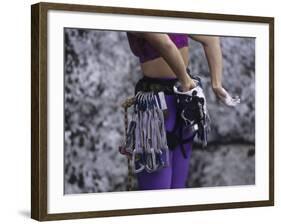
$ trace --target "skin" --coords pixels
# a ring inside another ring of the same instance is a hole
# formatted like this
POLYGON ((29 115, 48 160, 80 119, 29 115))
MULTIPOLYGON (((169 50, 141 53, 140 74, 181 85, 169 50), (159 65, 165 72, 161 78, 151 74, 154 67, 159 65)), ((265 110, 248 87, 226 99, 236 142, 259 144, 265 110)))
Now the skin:
POLYGON ((144 74, 150 77, 159 77, 159 74, 161 74, 161 77, 177 77, 182 85, 183 91, 187 91, 195 87, 195 83, 194 82, 186 71, 186 67, 188 62, 187 57, 187 46, 179 50, 169 37, 167 34, 149 33, 133 33, 138 36, 146 39, 159 53, 161 57, 142 63, 141 62, 141 67, 144 74))
POLYGON ((208 62, 211 78, 211 82, 214 93, 219 97, 226 97, 226 94, 222 86, 222 80, 221 82, 223 64, 222 63, 222 54, 220 45, 220 41, 219 37, 211 36, 194 35, 190 35, 191 38, 201 43, 204 49, 205 54, 208 62))
MULTIPOLYGON (((141 68, 143 72, 146 76, 153 77, 177 77, 181 83, 183 88, 183 91, 187 91, 195 87, 195 84, 186 71, 186 68, 188 64, 188 46, 178 49, 172 41, 167 34, 151 33, 134 32, 134 34, 145 39, 158 51, 161 56, 155 59, 142 63, 141 64, 141 68)), ((214 92, 221 100, 225 98, 227 93, 225 89, 222 86, 221 80, 222 74, 222 56, 219 37, 212 36, 192 35, 188 35, 193 39, 201 43, 204 49, 205 54, 207 59, 210 71, 212 87, 214 92)))

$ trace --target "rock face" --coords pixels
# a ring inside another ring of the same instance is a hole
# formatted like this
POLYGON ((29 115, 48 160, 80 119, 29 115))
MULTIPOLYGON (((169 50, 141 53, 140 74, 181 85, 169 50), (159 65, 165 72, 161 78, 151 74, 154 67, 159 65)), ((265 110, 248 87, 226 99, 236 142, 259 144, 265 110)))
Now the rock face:
MULTIPOLYGON (((128 97, 133 95, 135 83, 142 76, 138 60, 130 51, 125 32, 117 32, 73 29, 65 29, 65 149, 65 193, 76 193, 99 192, 122 191, 126 190, 127 170, 127 160, 117 151, 124 138, 124 114, 120 104, 128 97)), ((194 149, 191 164, 190 180, 188 184, 191 187, 250 184, 254 184, 255 98, 255 47, 254 39, 248 38, 237 38, 223 37, 221 41, 224 61, 224 85, 232 94, 241 96, 241 104, 234 110, 218 104, 211 89, 207 63, 200 45, 194 41, 190 41, 190 67, 193 74, 199 74, 202 79, 208 100, 208 107, 212 121, 212 130, 209 143, 216 145, 216 149, 206 152, 194 149), (220 172, 230 166, 229 170, 236 166, 240 169, 236 172, 220 172), (251 157, 245 156, 248 152, 251 147, 251 157), (224 158, 233 163, 225 162, 224 158)), ((136 180, 134 184, 136 189, 136 180)))
POLYGON ((207 151, 201 150, 193 150, 191 158, 190 171, 190 176, 187 183, 187 187, 206 187, 223 186, 246 185, 250 185, 255 184, 255 149, 254 145, 234 144, 214 144, 209 146, 207 151))

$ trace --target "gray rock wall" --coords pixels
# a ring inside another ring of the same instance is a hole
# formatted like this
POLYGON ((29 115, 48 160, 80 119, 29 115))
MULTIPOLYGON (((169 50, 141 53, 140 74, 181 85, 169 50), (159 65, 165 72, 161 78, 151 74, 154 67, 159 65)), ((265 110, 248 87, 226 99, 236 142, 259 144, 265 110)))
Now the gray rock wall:
MULTIPOLYGON (((99 31, 91 30, 65 29, 65 153, 65 193, 105 192, 126 190, 127 168, 127 160, 118 151, 118 147, 124 139, 124 126, 123 111, 119 104, 129 96, 133 96, 134 86, 141 75, 138 59, 132 55, 124 32, 99 31)), ((203 51, 199 44, 193 41, 190 42, 190 66, 194 74, 199 74, 203 81, 208 99, 208 106, 212 121, 212 132, 210 138, 210 150, 204 152, 195 146, 192 158, 189 186, 193 187, 250 184, 254 183, 254 135, 255 107, 254 90, 255 46, 254 39, 248 38, 237 38, 223 37, 221 41, 224 60, 224 85, 230 92, 241 96, 242 104, 233 110, 219 104, 211 90, 206 60, 203 55, 203 51), (229 172, 220 172, 227 169, 229 172), (249 150, 251 156, 247 157, 249 150)), ((138 183, 134 180, 135 190, 138 183)))

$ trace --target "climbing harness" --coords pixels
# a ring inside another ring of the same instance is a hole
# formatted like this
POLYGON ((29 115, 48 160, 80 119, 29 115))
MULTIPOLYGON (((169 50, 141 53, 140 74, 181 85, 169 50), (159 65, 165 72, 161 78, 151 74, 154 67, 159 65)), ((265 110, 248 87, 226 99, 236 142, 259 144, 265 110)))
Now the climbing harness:
MULTIPOLYGON (((188 92, 182 92, 180 84, 177 79, 157 79, 144 76, 137 84, 135 90, 135 96, 127 100, 123 104, 125 111, 125 143, 119 147, 120 153, 128 156, 128 162, 129 176, 132 172, 137 173, 144 171, 149 172, 155 172, 165 167, 169 166, 169 149, 172 150, 180 143, 183 156, 187 158, 183 145, 192 141, 196 135, 202 142, 203 146, 207 146, 207 135, 209 122, 209 118, 206 105, 206 100, 203 92, 200 78, 195 76, 191 76, 196 83, 196 87, 188 92), (167 115, 167 107, 165 99, 165 95, 176 95, 176 122, 171 132, 165 129, 164 119, 167 115), (133 105, 133 112, 129 123, 128 120, 127 109, 133 105), (183 139, 183 133, 186 129, 190 135, 185 139, 183 139)), ((187 70, 190 75, 189 70, 187 70)))
MULTIPOLYGON (((207 147, 207 135, 209 131, 209 126, 210 120, 206 104, 206 99, 202 87, 201 81, 199 77, 192 77, 196 84, 196 87, 186 92, 181 91, 181 87, 179 82, 176 83, 173 88, 175 93, 177 97, 177 119, 181 119, 181 121, 175 124, 184 123, 183 128, 181 124, 180 129, 185 128, 190 128, 194 130, 194 135, 193 133, 192 139, 196 135, 201 142, 203 147, 207 147)), ((173 130, 177 129, 177 124, 173 130)), ((187 141, 189 140, 184 140, 187 141)))

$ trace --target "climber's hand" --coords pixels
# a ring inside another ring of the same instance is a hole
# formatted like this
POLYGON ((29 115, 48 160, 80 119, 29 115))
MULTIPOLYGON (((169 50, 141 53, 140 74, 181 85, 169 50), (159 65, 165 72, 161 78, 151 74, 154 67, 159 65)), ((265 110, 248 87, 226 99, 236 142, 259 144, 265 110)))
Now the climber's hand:
POLYGON ((214 92, 221 102, 228 106, 233 107, 240 103, 240 98, 238 96, 234 97, 230 96, 230 94, 222 87, 213 87, 213 90, 214 92))

